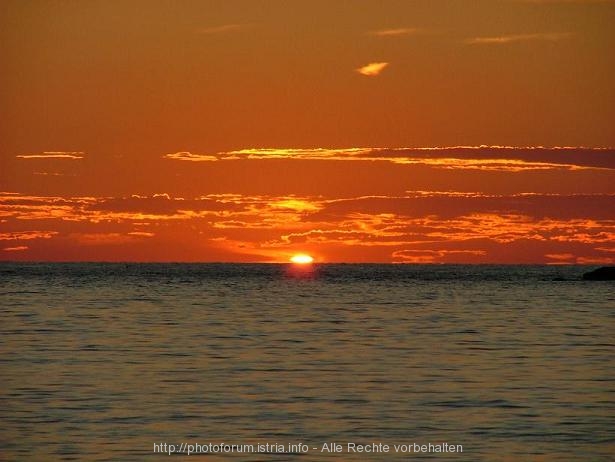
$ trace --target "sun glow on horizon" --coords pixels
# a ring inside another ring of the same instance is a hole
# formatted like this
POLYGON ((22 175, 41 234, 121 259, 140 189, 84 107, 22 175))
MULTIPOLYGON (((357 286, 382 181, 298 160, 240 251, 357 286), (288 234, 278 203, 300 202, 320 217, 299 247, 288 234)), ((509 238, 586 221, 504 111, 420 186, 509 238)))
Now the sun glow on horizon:
POLYGON ((305 254, 295 254, 297 255, 293 255, 290 259, 291 262, 297 264, 309 264, 313 263, 314 260, 312 256, 305 254))

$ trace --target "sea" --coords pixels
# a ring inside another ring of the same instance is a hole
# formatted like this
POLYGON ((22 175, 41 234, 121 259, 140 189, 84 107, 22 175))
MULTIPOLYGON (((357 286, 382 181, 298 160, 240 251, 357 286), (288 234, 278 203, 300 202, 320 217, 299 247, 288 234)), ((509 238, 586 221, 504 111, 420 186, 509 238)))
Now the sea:
POLYGON ((309 265, 255 264, 0 263, 0 461, 121 461, 166 460, 246 461, 397 460, 468 461, 615 461, 615 283, 581 280, 586 266, 532 266, 321 264, 309 265))

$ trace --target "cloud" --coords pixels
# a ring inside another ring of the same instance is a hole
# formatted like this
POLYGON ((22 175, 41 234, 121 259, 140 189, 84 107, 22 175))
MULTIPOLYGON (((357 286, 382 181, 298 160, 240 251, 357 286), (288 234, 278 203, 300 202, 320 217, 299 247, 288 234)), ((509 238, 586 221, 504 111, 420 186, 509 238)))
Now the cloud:
POLYGON ((487 37, 476 37, 465 40, 465 44, 475 45, 488 44, 504 44, 517 42, 536 41, 559 41, 570 37, 571 33, 534 33, 532 34, 525 34, 507 35, 487 37))
POLYGON ((486 251, 482 250, 437 250, 421 249, 419 250, 399 250, 392 253, 392 257, 394 262, 419 264, 434 263, 445 257, 453 255, 467 255, 482 256, 486 255, 486 251))
POLYGON ((210 155, 203 155, 193 154, 189 152, 181 151, 183 152, 178 152, 164 155, 164 157, 170 159, 188 161, 202 162, 206 161, 209 162, 214 161, 218 161, 219 159, 218 157, 210 155))
POLYGON ((204 28, 198 29, 196 32, 199 34, 211 35, 216 34, 221 34, 236 31, 241 29, 246 26, 239 24, 226 24, 224 25, 215 26, 204 28))
POLYGON ((355 70, 359 73, 366 76, 376 76, 380 74, 390 63, 384 62, 377 62, 373 63, 370 63, 355 70))
POLYGON ((85 153, 80 151, 46 151, 40 154, 29 154, 17 155, 16 158, 25 159, 61 159, 78 160, 84 158, 85 153))
POLYGON ((410 147, 394 148, 362 147, 337 149, 319 148, 308 149, 288 148, 254 148, 208 154, 198 154, 187 152, 181 152, 163 155, 166 159, 197 162, 202 161, 213 162, 245 159, 252 160, 288 159, 303 160, 360 161, 379 161, 410 165, 421 165, 443 169, 519 172, 531 170, 577 170, 593 168, 615 169, 615 149, 605 148, 565 147, 550 147, 468 146, 417 148, 410 147))
POLYGON ((402 36, 413 35, 418 34, 424 32, 424 30, 417 28, 393 28, 389 29, 384 29, 372 31, 368 34, 380 37, 387 37, 402 36))
POLYGON ((311 212, 316 211, 320 209, 319 205, 313 202, 304 200, 294 199, 283 199, 274 202, 271 204, 273 208, 282 209, 286 209, 301 212, 307 211, 311 212))
POLYGON ((64 174, 66 173, 54 172, 42 172, 36 171, 32 173, 33 175, 44 176, 73 176, 75 175, 64 174))
POLYGON ((150 237, 154 235, 148 232, 151 236, 145 236, 141 233, 135 233, 133 232, 125 234, 113 232, 106 233, 102 232, 95 232, 91 233, 72 233, 68 235, 68 238, 80 245, 91 246, 99 246, 125 244, 137 241, 141 237, 150 237))
POLYGON ((17 246, 13 247, 6 247, 1 250, 11 252, 18 251, 24 251, 29 249, 29 247, 27 246, 17 246))
POLYGON ((16 232, 0 233, 0 240, 21 240, 44 239, 48 239, 59 233, 52 231, 18 231, 16 232))
POLYGON ((599 220, 615 220, 615 210, 612 206, 615 196, 611 194, 590 195, 516 194, 501 195, 497 194, 455 193, 424 193, 418 194, 410 192, 403 196, 394 197, 380 196, 369 196, 329 200, 323 205, 321 210, 310 215, 310 219, 324 221, 336 216, 359 214, 366 216, 383 218, 404 216, 419 217, 429 217, 436 216, 442 220, 478 213, 508 212, 542 219, 547 217, 558 220, 570 220, 589 217, 599 220))
POLYGON ((575 259, 575 255, 570 253, 563 253, 561 254, 545 254, 545 258, 552 259, 558 261, 567 261, 575 259))
POLYGON ((155 233, 150 232, 138 231, 133 231, 126 234, 130 236, 141 237, 146 237, 146 238, 155 236, 155 233))
POLYGON ((576 259, 576 263, 579 264, 585 264, 606 265, 612 264, 615 262, 615 258, 605 257, 577 257, 576 259))
MULTIPOLYGON (((192 199, 176 198, 166 194, 156 194, 152 196, 111 197, 85 197, 65 198, 8 194, 4 195, 0 194, 0 216, 22 221, 41 220, 59 220, 67 222, 87 222, 92 223, 125 222, 130 223, 179 221, 205 218, 215 223, 237 218, 240 227, 250 226, 247 220, 262 226, 276 226, 284 228, 299 220, 303 214, 316 212, 323 207, 321 201, 305 197, 281 196, 208 195, 192 199)), ((0 239, 27 239, 28 233, 8 233, 0 234, 0 239)))
POLYGON ((176 259, 175 248, 187 252, 185 258, 224 258, 228 261, 286 261, 288 256, 299 250, 322 255, 323 261, 377 261, 427 263, 454 262, 579 262, 578 258, 603 259, 612 258, 615 239, 615 210, 612 206, 614 194, 589 194, 567 195, 526 193, 505 195, 450 191, 413 191, 401 196, 363 196, 346 198, 297 196, 214 194, 192 198, 180 198, 164 193, 147 196, 111 197, 53 197, 0 194, 0 213, 5 231, 0 238, 10 248, 34 241, 27 258, 64 258, 68 255, 89 255, 93 258, 107 258, 113 251, 118 258, 125 258, 132 248, 142 258, 152 255, 176 259), (165 249, 163 254, 151 254, 157 249, 165 249))

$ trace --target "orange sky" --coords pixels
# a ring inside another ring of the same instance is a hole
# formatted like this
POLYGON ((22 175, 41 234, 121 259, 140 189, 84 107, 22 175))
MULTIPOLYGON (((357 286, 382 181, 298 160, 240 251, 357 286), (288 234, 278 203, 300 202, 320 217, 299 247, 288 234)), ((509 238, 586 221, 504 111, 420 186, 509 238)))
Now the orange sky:
POLYGON ((615 263, 615 102, 615 1, 600 0, 250 1, 3 1, 0 28, 0 260, 193 261, 287 261, 294 253, 307 252, 320 262, 615 263))

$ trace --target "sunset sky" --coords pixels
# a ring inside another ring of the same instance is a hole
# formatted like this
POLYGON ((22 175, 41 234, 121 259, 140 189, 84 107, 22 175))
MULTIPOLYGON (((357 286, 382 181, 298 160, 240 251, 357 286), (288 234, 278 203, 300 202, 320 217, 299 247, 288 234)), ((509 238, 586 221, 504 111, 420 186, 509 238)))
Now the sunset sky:
POLYGON ((164 261, 285 262, 296 253, 308 253, 318 262, 609 264, 615 257, 615 0, 521 0, 105 1, 6 1, 0 9, 0 260, 61 261, 164 261))

